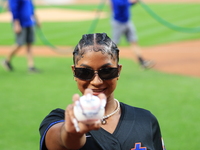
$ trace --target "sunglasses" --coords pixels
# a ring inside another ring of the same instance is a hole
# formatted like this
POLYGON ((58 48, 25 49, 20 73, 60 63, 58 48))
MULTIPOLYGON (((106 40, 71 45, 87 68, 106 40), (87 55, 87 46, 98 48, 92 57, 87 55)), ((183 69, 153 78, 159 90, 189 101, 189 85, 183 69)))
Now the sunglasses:
POLYGON ((93 79, 95 74, 99 74, 97 75, 103 80, 108 80, 118 77, 119 75, 118 67, 116 68, 104 68, 97 70, 95 70, 87 68, 77 68, 75 67, 74 73, 74 77, 76 77, 82 80, 91 80, 93 79))

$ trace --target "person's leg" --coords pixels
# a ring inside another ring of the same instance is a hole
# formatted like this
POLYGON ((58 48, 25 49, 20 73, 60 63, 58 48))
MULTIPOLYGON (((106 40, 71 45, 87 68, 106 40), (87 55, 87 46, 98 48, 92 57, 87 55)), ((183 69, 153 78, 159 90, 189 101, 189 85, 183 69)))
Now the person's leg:
POLYGON ((22 31, 19 33, 15 34, 16 43, 17 43, 16 45, 10 52, 5 59, 3 63, 3 65, 7 70, 12 71, 13 69, 12 65, 11 64, 12 59, 16 53, 20 50, 23 45, 25 41, 25 31, 23 28, 22 31))
POLYGON ((11 64, 12 57, 20 50, 21 46, 20 45, 16 45, 14 49, 13 48, 9 54, 8 54, 6 58, 3 62, 3 65, 5 69, 9 71, 13 71, 13 66, 11 64))
POLYGON ((34 67, 34 63, 32 49, 32 45, 33 44, 29 43, 26 45, 27 57, 27 62, 28 68, 33 68, 34 67))
POLYGON ((8 62, 11 62, 13 56, 19 51, 22 46, 20 45, 16 45, 14 48, 14 50, 13 48, 7 56, 5 60, 8 62))
POLYGON ((39 70, 36 68, 35 69, 33 54, 32 49, 32 45, 33 44, 29 43, 25 46, 27 46, 26 50, 27 52, 27 59, 28 71, 33 73, 37 73, 41 71, 39 70))
POLYGON ((33 55, 32 47, 35 40, 35 38, 34 27, 28 27, 27 30, 27 35, 26 40, 27 44, 26 44, 27 60, 28 70, 31 72, 39 72, 39 70, 35 68, 34 60, 33 55))
POLYGON ((34 68, 34 63, 32 51, 32 45, 35 39, 33 38, 35 38, 34 35, 35 37, 34 32, 34 28, 32 27, 28 27, 27 29, 26 40, 26 44, 27 42, 26 46, 27 58, 27 62, 28 68, 34 68))
POLYGON ((116 44, 118 45, 120 41, 120 39, 123 33, 124 28, 122 24, 114 20, 113 19, 111 23, 112 27, 112 41, 116 44))
POLYGON ((140 64, 143 63, 144 59, 142 56, 142 53, 140 48, 137 43, 138 42, 130 42, 131 48, 131 50, 136 57, 140 64))
POLYGON ((140 65, 144 68, 149 68, 153 67, 154 63, 153 61, 148 61, 143 58, 142 52, 140 47, 137 42, 138 40, 137 34, 136 33, 136 29, 133 23, 129 21, 126 25, 127 27, 127 31, 126 29, 125 35, 127 39, 128 42, 130 43, 132 52, 133 52, 133 55, 134 53, 140 65))
POLYGON ((139 62, 142 62, 143 61, 142 54, 141 50, 137 43, 138 39, 136 32, 136 29, 134 25, 131 21, 130 21, 126 23, 126 30, 125 35, 127 40, 130 44, 131 46, 131 50, 133 53, 137 58, 139 62))

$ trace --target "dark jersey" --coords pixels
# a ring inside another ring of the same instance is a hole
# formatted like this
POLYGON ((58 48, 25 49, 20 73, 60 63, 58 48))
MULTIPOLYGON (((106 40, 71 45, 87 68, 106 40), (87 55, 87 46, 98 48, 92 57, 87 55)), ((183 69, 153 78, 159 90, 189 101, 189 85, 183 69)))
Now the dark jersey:
MULTIPOLYGON (((147 110, 130 106, 123 103, 120 103, 121 108, 122 112, 119 122, 115 130, 112 134, 101 128, 98 130, 93 130, 86 134, 86 139, 87 137, 86 144, 79 150, 164 150, 164 147, 162 143, 162 139, 159 125, 157 120, 154 115, 153 115, 147 110)), ((64 110, 60 109, 55 109, 43 120, 40 126, 40 133, 41 137, 40 144, 40 150, 47 150, 46 146, 44 141, 46 133, 50 127, 59 122, 64 122, 64 110)))

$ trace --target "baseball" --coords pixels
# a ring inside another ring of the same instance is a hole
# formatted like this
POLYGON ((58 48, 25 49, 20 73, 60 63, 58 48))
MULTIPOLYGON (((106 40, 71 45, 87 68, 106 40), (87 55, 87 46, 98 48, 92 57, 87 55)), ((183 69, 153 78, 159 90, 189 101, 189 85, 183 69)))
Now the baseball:
POLYGON ((74 110, 74 114, 76 118, 79 122, 82 122, 87 124, 91 124, 98 120, 103 118, 105 111, 105 107, 106 101, 105 99, 101 100, 96 96, 89 94, 82 96, 79 100, 75 102, 74 110))

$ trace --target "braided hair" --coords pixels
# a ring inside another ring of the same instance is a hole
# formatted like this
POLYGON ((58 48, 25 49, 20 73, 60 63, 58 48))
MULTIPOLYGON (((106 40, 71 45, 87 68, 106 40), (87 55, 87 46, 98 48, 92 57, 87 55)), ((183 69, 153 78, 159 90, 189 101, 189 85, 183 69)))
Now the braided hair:
MULTIPOLYGON (((119 60, 119 50, 116 44, 108 37, 106 33, 97 33, 93 34, 84 34, 82 37, 82 38, 76 46, 73 52, 73 63, 76 64, 77 64, 80 59, 84 57, 83 56, 86 52, 86 50, 85 48, 91 47, 91 49, 89 49, 89 51, 99 52, 99 51, 103 54, 107 53, 107 54, 111 55, 111 58, 118 61, 117 62, 118 64, 119 60), (102 47, 103 45, 103 49, 102 47)), ((87 50, 88 52, 88 48, 87 50)))

